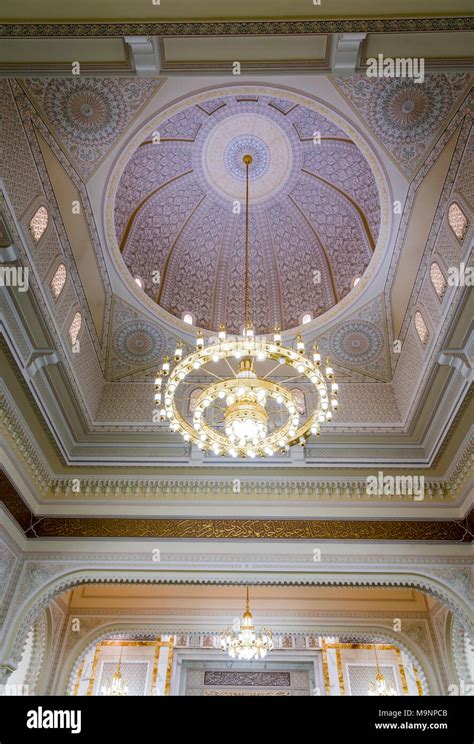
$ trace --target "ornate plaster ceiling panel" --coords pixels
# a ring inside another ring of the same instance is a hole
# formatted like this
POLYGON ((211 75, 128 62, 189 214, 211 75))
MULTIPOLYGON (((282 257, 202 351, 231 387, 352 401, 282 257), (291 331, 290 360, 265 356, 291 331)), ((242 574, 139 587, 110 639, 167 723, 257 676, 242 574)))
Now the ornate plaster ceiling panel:
POLYGON ((388 350, 388 344, 387 323, 383 296, 380 295, 348 319, 338 324, 326 335, 321 339, 321 343, 331 358, 336 369, 339 365, 344 369, 353 370, 357 372, 382 381, 389 381, 391 376, 390 369, 390 358, 388 350))
POLYGON ((175 341, 167 336, 156 322, 150 321, 126 302, 114 295, 111 324, 112 328, 107 357, 106 376, 111 381, 122 378, 147 368, 152 365, 156 365, 165 353, 170 353, 175 347, 175 341))
POLYGON ((148 296, 178 318, 190 311, 199 326, 216 330, 222 322, 230 332, 240 332, 243 322, 245 231, 245 168, 241 159, 247 152, 254 158, 249 170, 250 192, 250 312, 258 332, 269 332, 277 322, 283 328, 298 326, 304 312, 316 317, 335 305, 351 291, 353 278, 362 275, 372 258, 380 228, 380 202, 375 178, 365 157, 348 134, 325 115, 293 100, 286 100, 283 91, 281 96, 258 94, 219 95, 173 113, 160 124, 154 138, 146 134, 129 159, 121 175, 114 201, 115 234, 124 260, 132 275, 140 278, 148 296))
POLYGON ((98 163, 125 129, 137 111, 161 85, 161 81, 132 78, 45 78, 28 79, 28 87, 59 136, 61 141, 81 174, 86 177, 90 175, 98 163))
POLYGON ((467 87, 472 77, 470 73, 447 72, 426 74, 423 86, 405 78, 369 78, 364 74, 358 74, 348 78, 336 78, 336 83, 389 152, 404 172, 408 175, 412 176, 428 152, 440 128, 447 123, 447 118, 467 87))

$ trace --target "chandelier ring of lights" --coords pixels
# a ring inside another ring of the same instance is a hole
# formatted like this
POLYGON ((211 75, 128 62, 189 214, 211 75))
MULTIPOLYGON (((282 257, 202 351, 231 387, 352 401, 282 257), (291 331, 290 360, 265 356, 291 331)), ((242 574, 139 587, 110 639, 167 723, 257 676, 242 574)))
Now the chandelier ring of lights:
POLYGON ((202 450, 211 451, 215 454, 254 458, 270 456, 279 450, 284 452, 298 443, 303 446, 310 435, 319 435, 321 424, 331 421, 332 411, 338 408, 338 387, 328 358, 323 372, 318 344, 314 345, 311 360, 305 353, 305 345, 301 335, 297 337, 295 349, 282 345, 280 329, 276 326, 272 340, 264 336, 256 337, 249 316, 249 168, 252 162, 252 155, 244 155, 243 160, 246 170, 245 261, 245 325, 242 336, 227 338, 225 328, 221 327, 217 338, 212 338, 206 347, 202 332, 198 333, 196 340, 197 349, 183 356, 183 344, 179 342, 174 355, 175 367, 171 370, 169 357, 165 357, 159 375, 155 380, 155 404, 160 406, 160 420, 168 420, 171 430, 202 450), (302 418, 294 392, 287 385, 299 381, 308 383, 316 401, 308 415, 302 418), (196 374, 217 380, 206 383, 196 400, 192 411, 181 404, 181 395, 186 400, 186 385, 191 386, 196 374), (208 412, 216 410, 221 419, 213 422, 208 412))
POLYGON ((212 449, 216 454, 227 453, 235 456, 239 454, 253 457, 257 454, 271 455, 274 451, 303 443, 310 434, 318 434, 321 423, 331 418, 330 401, 326 380, 316 363, 302 357, 302 353, 259 339, 245 337, 238 341, 220 341, 191 354, 177 364, 169 376, 164 397, 164 411, 172 430, 181 434, 186 441, 191 441, 201 449, 212 449), (242 357, 258 365, 258 361, 274 360, 280 365, 281 361, 295 369, 298 375, 306 377, 312 385, 318 397, 318 403, 309 417, 301 424, 297 404, 291 391, 283 385, 261 378, 232 378, 214 383, 204 389, 195 402, 192 424, 180 413, 176 402, 180 384, 186 380, 191 371, 222 360, 242 357), (223 400, 227 403, 226 419, 237 419, 238 405, 241 400, 243 413, 247 410, 245 402, 253 403, 256 411, 263 407, 269 397, 282 409, 286 409, 287 419, 283 425, 268 433, 262 417, 256 416, 258 433, 250 440, 241 438, 231 429, 222 434, 206 420, 206 413, 215 401, 223 400))

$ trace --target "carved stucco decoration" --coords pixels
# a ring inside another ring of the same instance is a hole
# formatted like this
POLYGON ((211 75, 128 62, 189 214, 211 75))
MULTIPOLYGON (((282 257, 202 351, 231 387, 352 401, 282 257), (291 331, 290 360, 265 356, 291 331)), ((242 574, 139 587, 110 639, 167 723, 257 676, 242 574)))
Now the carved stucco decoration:
POLYGON ((69 157, 85 178, 90 177, 100 161, 128 126, 136 113, 160 87, 162 81, 134 78, 95 78, 79 76, 67 78, 29 78, 25 84, 58 135, 69 157))
POLYGON ((459 686, 463 683, 465 685, 474 685, 474 673, 466 656, 466 647, 465 632, 467 634, 472 644, 474 641, 474 630, 469 633, 456 617, 453 617, 451 624, 451 647, 452 657, 456 673, 457 673, 459 686))
MULTIPOLYGON (((151 273, 151 269, 161 268, 149 265, 146 270, 146 278, 150 284, 147 288, 150 296, 138 289, 137 285, 124 264, 119 248, 118 241, 124 238, 127 245, 123 244, 124 254, 127 261, 128 241, 133 241, 133 225, 130 229, 130 234, 126 233, 126 225, 127 219, 114 213, 116 204, 121 209, 117 195, 120 191, 121 178, 127 179, 127 166, 134 159, 139 159, 144 155, 139 150, 156 147, 149 152, 155 157, 159 157, 159 147, 172 144, 173 156, 168 163, 171 168, 176 160, 174 176, 170 173, 170 189, 177 189, 176 182, 173 178, 180 174, 188 173, 192 167, 197 172, 199 162, 189 161, 187 171, 185 162, 182 167, 178 167, 176 158, 182 158, 182 152, 177 147, 180 143, 169 143, 165 141, 171 137, 173 131, 178 131, 179 138, 192 140, 199 136, 199 132, 205 133, 205 127, 213 126, 213 122, 220 117, 226 117, 226 106, 233 107, 238 105, 249 106, 254 105, 253 112, 262 107, 267 117, 274 116, 286 126, 284 113, 277 107, 282 104, 271 106, 267 105, 274 100, 293 103, 293 110, 303 113, 300 129, 303 144, 295 131, 295 127, 291 133, 292 138, 296 136, 302 145, 309 144, 305 140, 310 134, 312 139, 314 128, 321 130, 322 138, 326 135, 354 142, 357 150, 361 151, 363 158, 368 164, 368 174, 372 171, 379 196, 381 208, 381 217, 377 243, 374 247, 374 253, 369 266, 358 285, 349 293, 341 288, 341 293, 345 295, 337 305, 338 311, 346 307, 356 298, 373 275, 380 260, 382 252, 385 246, 389 230, 391 215, 387 207, 389 201, 386 181, 380 166, 374 154, 358 130, 347 120, 327 105, 318 100, 299 93, 291 89, 284 89, 271 86, 221 86, 212 90, 202 91, 182 101, 172 104, 164 111, 154 116, 140 128, 117 158, 117 162, 109 181, 106 198, 105 213, 105 219, 108 245, 116 262, 117 267, 130 290, 136 293, 141 291, 139 299, 167 323, 170 315, 163 313, 156 304, 156 288, 151 287, 151 273), (226 105, 210 114, 203 109, 215 98, 226 99, 226 105), (163 145, 153 145, 153 133, 158 131, 164 141, 163 145), (195 122, 193 118, 197 115, 203 117, 203 122, 195 122), (251 97, 255 98, 256 103, 251 104, 247 101, 251 97), (311 130, 312 122, 320 122, 320 127, 315 125, 311 130), (119 238, 117 238, 116 229, 118 223, 119 238), (338 135, 338 130, 342 131, 342 136, 338 135), (203 126, 198 127, 199 123, 203 126)), ((181 222, 186 224, 185 230, 192 222, 192 208, 196 209, 201 204, 205 210, 206 197, 204 192, 203 197, 204 201, 199 201, 199 195, 195 194, 191 201, 192 205, 187 214, 181 216, 181 222)), ((216 307, 216 313, 213 318, 209 316, 199 318, 198 322, 207 327, 215 327, 216 322, 225 318, 220 315, 223 311, 218 301, 216 307)), ((297 220, 303 219, 299 210, 287 199, 280 212, 280 216, 283 217, 283 208, 292 210, 297 220)), ((295 310, 291 310, 288 317, 289 323, 284 319, 284 324, 290 326, 300 323, 295 310)), ((159 188, 159 185, 150 183, 147 194, 152 194, 149 200, 158 199, 160 195, 160 190, 153 195, 153 189, 159 188)), ((233 151, 228 156, 229 169, 237 168, 233 151)), ((265 146, 258 143, 254 146, 261 152, 261 159, 265 160, 265 146)), ((298 228, 296 234, 302 236, 308 228, 305 222, 298 228)), ((189 311, 189 307, 171 308, 171 312, 179 314, 185 310, 189 311)), ((142 265, 134 265, 135 258, 130 258, 132 273, 142 265)), ((258 247, 263 241, 256 236, 256 251, 263 250, 263 246, 258 247)), ((324 313, 324 318, 328 319, 334 315, 333 308, 324 313)), ((147 196, 141 193, 137 198, 139 206, 147 196)), ((210 240, 214 234, 210 223, 208 229, 210 240)), ((168 245, 171 241, 163 236, 164 244, 168 245)), ((201 293, 204 292, 202 282, 198 281, 201 293)), ((150 219, 144 217, 146 225, 151 225, 150 219)), ((239 143, 228 143, 235 149, 239 143)), ((328 188, 324 183, 320 182, 321 189, 328 188)), ((148 201, 142 205, 143 209, 147 209, 148 201)), ((273 211, 272 221, 273 223, 277 214, 273 211)), ((220 236, 223 230, 218 230, 215 235, 220 236)), ((183 188, 188 175, 183 177, 183 188)), ((215 196, 217 205, 221 197, 215 196)), ((229 236, 228 242, 233 245, 233 241, 229 236)), ((258 303, 259 292, 255 293, 258 303)), ((172 270, 172 262, 170 258, 170 270, 172 270)), ((360 216, 358 216, 359 224, 358 231, 360 228, 360 216)), ((130 255, 136 256, 133 249, 130 255)), ((319 213, 324 214, 322 207, 319 213)), ((149 245, 154 245, 153 239, 149 245)), ((324 271, 321 277, 324 281, 324 271)), ((296 296, 293 291, 290 296, 296 296)), ((360 190, 363 194, 365 187, 360 190)), ((171 204, 168 211, 173 209, 171 204)), ((265 230, 269 230, 266 223, 265 230)), ((262 167, 265 171, 265 162, 262 167)), ((274 269, 269 273, 273 275, 274 269)), ((292 116, 291 111, 287 116, 292 116)), ((335 163, 337 159, 330 161, 335 163)), ((153 177, 152 172, 148 176, 153 177)), ((276 223, 272 226, 276 229, 276 223)), ((166 288, 162 291, 166 294, 166 288)), ((277 307, 277 313, 281 312, 277 307)), ((257 135, 256 131, 251 133, 257 135)), ((235 180, 238 180, 237 173, 235 180)), ((263 316, 266 317, 266 310, 263 316)), ((311 176, 306 175, 311 180, 311 176)))
POLYGON ((251 255, 250 290, 250 312, 258 332, 270 332, 276 323, 283 328, 298 326, 303 313, 310 312, 315 317, 325 312, 351 291, 353 278, 363 274, 371 258, 379 233, 380 213, 378 189, 367 161, 349 135, 331 120, 300 102, 286 107, 283 92, 279 98, 259 92, 251 97, 240 96, 238 87, 232 94, 219 94, 218 103, 211 111, 195 102, 164 120, 151 136, 145 135, 124 169, 116 192, 114 213, 117 238, 124 261, 134 277, 139 277, 145 292, 178 318, 191 311, 200 327, 217 330, 222 322, 230 332, 238 334, 244 314, 244 217, 242 211, 235 213, 235 202, 244 203, 245 169, 241 158, 248 153, 254 158, 249 170, 251 255), (159 272, 160 284, 155 281, 155 272, 159 272), (321 141, 313 142, 317 131, 321 141))
POLYGON ((111 323, 111 330, 107 352, 106 377, 111 381, 125 377, 130 374, 135 375, 145 369, 149 370, 154 364, 157 369, 165 354, 172 355, 176 347, 176 339, 165 332, 159 323, 151 321, 127 302, 115 296, 112 304, 111 323))
POLYGON ((37 618, 32 626, 33 634, 32 649, 30 662, 26 672, 24 684, 27 686, 29 695, 33 695, 38 694, 37 687, 45 659, 48 641, 48 626, 46 614, 48 610, 44 610, 37 618))
POLYGON ((409 176, 413 175, 429 148, 449 113, 465 92, 472 74, 464 72, 452 72, 434 73, 430 72, 425 75, 424 85, 419 85, 411 78, 370 78, 361 73, 345 78, 338 77, 335 81, 340 90, 344 93, 363 118, 366 124, 381 141, 399 167, 409 176))
MULTIPOLYGON (((53 561, 28 561, 24 569, 23 579, 20 583, 14 596, 9 625, 4 632, 4 655, 19 662, 27 634, 38 613, 58 594, 80 584, 101 582, 112 583, 162 582, 167 583, 196 583, 200 584, 219 583, 242 583, 238 570, 223 580, 210 580, 208 572, 204 569, 203 578, 199 579, 185 571, 170 571, 164 579, 161 571, 147 568, 142 557, 135 570, 131 570, 131 561, 124 561, 123 555, 107 558, 112 564, 107 568, 102 557, 100 564, 96 557, 94 571, 80 563, 60 564, 53 561)), ((411 569, 383 572, 378 568, 369 572, 362 567, 350 574, 334 573, 330 562, 315 570, 314 563, 304 572, 294 573, 279 582, 269 581, 268 573, 262 573, 257 567, 252 577, 252 583, 261 584, 277 583, 303 585, 309 584, 360 586, 411 586, 439 597, 461 620, 467 629, 472 625, 472 602, 453 588, 451 580, 459 568, 442 569, 440 577, 436 569, 418 566, 416 572, 411 569)), ((284 569, 279 565, 280 576, 284 569)), ((202 559, 197 563, 202 567, 202 559)))
POLYGON ((433 656, 433 648, 426 621, 422 620, 412 620, 404 619, 402 623, 403 632, 429 657, 433 656))

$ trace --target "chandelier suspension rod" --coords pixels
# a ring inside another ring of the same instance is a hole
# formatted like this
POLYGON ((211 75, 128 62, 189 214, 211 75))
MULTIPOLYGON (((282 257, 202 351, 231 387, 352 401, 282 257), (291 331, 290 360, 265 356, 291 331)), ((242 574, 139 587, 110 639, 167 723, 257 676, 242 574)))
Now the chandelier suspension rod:
POLYGON ((252 161, 252 156, 248 154, 243 156, 243 161, 246 167, 246 208, 245 231, 245 327, 247 328, 249 324, 249 167, 252 161))

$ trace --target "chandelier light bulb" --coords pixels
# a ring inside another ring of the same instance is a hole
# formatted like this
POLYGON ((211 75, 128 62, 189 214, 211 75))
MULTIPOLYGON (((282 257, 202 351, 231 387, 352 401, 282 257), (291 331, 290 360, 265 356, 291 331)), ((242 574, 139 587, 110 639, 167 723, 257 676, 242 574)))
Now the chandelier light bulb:
POLYGON ((326 377, 330 380, 334 377, 334 373, 332 368, 329 363, 329 358, 327 358, 326 363, 326 367, 325 371, 326 373, 326 377))
POLYGON ((175 350, 174 357, 175 361, 178 362, 181 360, 183 351, 181 342, 179 342, 175 350))

